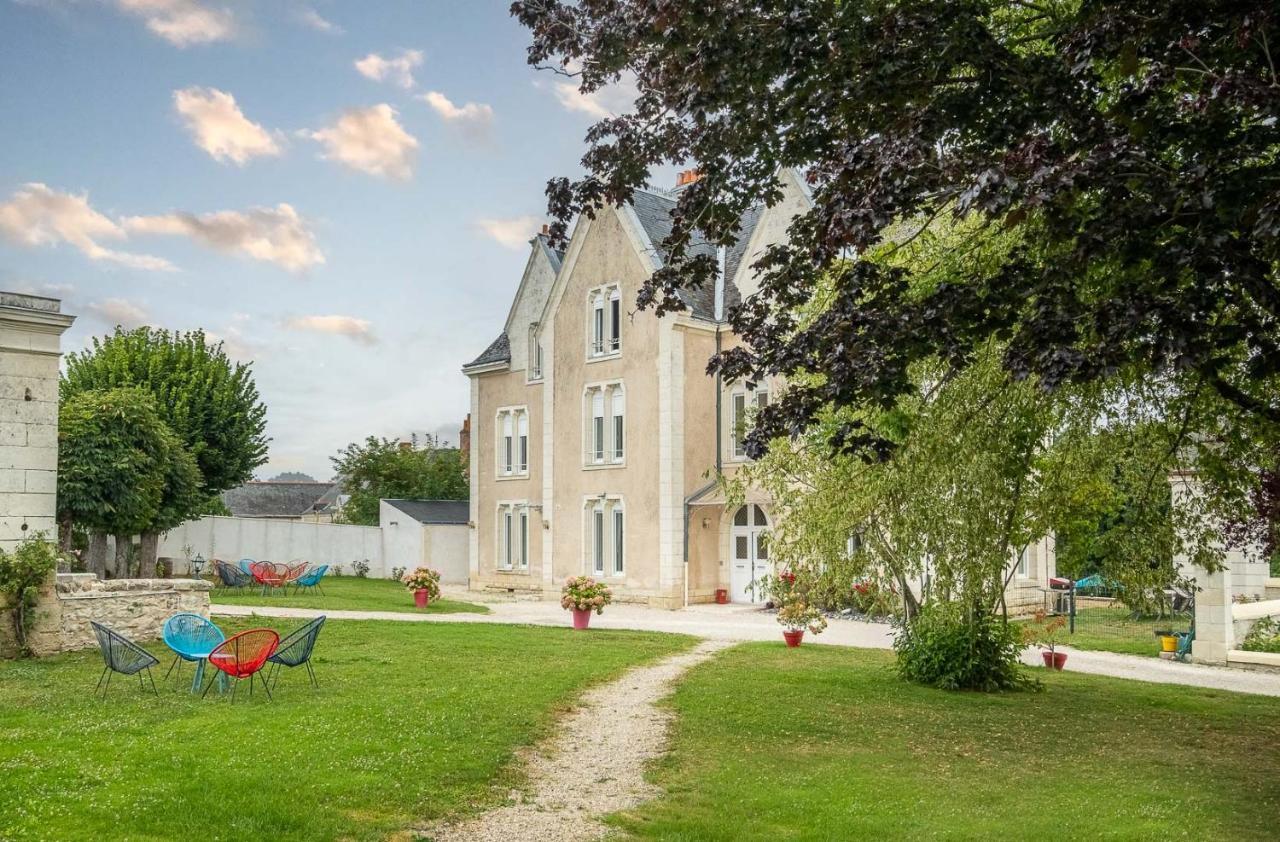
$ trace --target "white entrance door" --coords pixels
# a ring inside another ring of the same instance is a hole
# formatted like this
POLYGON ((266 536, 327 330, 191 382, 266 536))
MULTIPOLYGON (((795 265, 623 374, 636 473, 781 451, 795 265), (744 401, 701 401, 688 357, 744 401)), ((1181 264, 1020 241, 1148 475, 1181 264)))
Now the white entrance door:
POLYGON ((732 598, 734 602, 761 603, 765 601, 763 591, 753 585, 770 571, 768 556, 768 521, 763 511, 758 505, 748 504, 743 506, 735 513, 731 530, 731 549, 732 565, 731 578, 732 598))

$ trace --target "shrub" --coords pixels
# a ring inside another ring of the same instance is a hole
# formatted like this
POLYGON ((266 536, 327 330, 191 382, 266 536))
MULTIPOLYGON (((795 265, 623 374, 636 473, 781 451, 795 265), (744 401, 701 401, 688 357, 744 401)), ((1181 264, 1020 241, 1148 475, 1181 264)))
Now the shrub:
POLYGON ((360 561, 353 561, 352 567, 355 577, 360 578, 367 578, 370 569, 370 565, 367 559, 360 561))
POLYGON ((12 553, 0 549, 0 594, 6 596, 13 623, 16 643, 20 651, 26 654, 29 650, 26 634, 32 618, 28 609, 35 608, 41 584, 56 570, 59 556, 55 547, 45 539, 44 533, 35 533, 22 541, 12 553))
POLYGON ((428 597, 433 600, 440 597, 440 573, 427 567, 420 567, 400 579, 408 591, 428 590, 428 597))
POLYGON ((612 603, 612 593, 609 587, 588 576, 573 576, 566 579, 562 591, 561 605, 565 610, 593 610, 598 614, 602 614, 604 606, 612 603))
POLYGON ((898 675, 909 681, 948 690, 977 690, 987 692, 1017 689, 1034 685, 1021 671, 1019 659, 1022 644, 1020 631, 997 616, 979 611, 966 611, 956 603, 936 603, 925 606, 895 637, 894 648, 898 655, 898 675))
POLYGON ((405 574, 407 571, 407 567, 400 566, 392 568, 392 578, 394 579, 403 581, 405 574))
POLYGON ((1255 622, 1240 647, 1245 651, 1280 653, 1280 622, 1273 618, 1268 617, 1255 622))

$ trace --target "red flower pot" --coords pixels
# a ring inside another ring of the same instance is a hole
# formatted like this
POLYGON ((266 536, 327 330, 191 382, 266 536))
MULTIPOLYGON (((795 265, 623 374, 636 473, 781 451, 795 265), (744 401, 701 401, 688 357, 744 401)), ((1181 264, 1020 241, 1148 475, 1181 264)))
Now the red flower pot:
POLYGON ((1042 657, 1045 667, 1060 671, 1063 669, 1067 659, 1067 653, 1061 652, 1042 651, 1042 657))
POLYGON ((417 608, 427 608, 429 601, 429 592, 425 589, 418 589, 414 591, 414 600, 417 608))
POLYGON ((783 630, 783 636, 787 646, 792 648, 800 646, 804 635, 804 628, 797 630, 783 630))
POLYGON ((728 589, 716 589, 715 594, 715 600, 716 604, 729 604, 728 589))
POLYGON ((589 609, 585 610, 577 609, 572 609, 573 619, 573 626, 575 630, 584 630, 588 629, 592 611, 589 609))

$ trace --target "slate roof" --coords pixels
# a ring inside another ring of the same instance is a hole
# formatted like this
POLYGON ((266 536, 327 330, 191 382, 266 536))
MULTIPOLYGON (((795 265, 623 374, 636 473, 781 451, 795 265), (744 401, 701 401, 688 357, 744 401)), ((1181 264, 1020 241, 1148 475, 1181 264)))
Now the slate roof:
POLYGON ((554 272, 558 274, 562 264, 565 253, 563 250, 556 249, 551 246, 549 235, 540 233, 535 236, 535 241, 539 244, 549 261, 554 272))
POLYGON ((327 506, 326 499, 336 487, 336 483, 322 482, 290 482, 252 481, 222 493, 222 502, 236 517, 297 518, 323 509, 327 506))
POLYGON ((422 524, 469 524, 469 502, 464 500, 415 500, 387 499, 385 502, 422 524))
POLYGON ((508 336, 504 330, 476 359, 464 365, 464 369, 494 363, 510 361, 510 345, 508 336))

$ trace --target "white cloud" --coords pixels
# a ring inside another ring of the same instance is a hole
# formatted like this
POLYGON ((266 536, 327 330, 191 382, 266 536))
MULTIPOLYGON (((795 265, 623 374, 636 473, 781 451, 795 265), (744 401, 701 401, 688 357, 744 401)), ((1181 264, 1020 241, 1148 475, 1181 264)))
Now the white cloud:
POLYGON ((235 17, 229 8, 212 6, 202 0, 115 0, 122 11, 143 19, 147 27, 151 32, 178 47, 228 40, 236 33, 235 17))
POLYGON ((540 229, 542 218, 531 215, 509 218, 489 218, 476 220, 476 225, 487 235, 504 247, 517 250, 527 248, 530 240, 540 229))
POLYGON ((377 339, 373 332, 371 323, 367 320, 343 315, 313 315, 287 318, 284 322, 285 328, 343 336, 362 344, 371 345, 376 343, 377 339))
POLYGON ((423 63, 424 54, 419 50, 402 50, 397 58, 386 58, 376 53, 371 53, 365 57, 354 62, 354 66, 360 74, 374 81, 388 81, 407 90, 413 88, 416 83, 412 71, 423 63))
POLYGON ((493 110, 490 105, 471 102, 458 106, 442 93, 435 91, 431 91, 419 96, 446 122, 458 125, 471 134, 482 135, 489 129, 493 119, 493 110))
MULTIPOLYGON (((566 110, 587 114, 598 119, 618 116, 631 110, 640 93, 633 74, 623 74, 619 81, 584 95, 579 89, 578 79, 566 80, 559 78, 553 82, 551 88, 558 101, 566 110)), ((576 62, 571 62, 564 68, 568 73, 580 73, 581 65, 576 62)), ((538 80, 534 84, 542 87, 542 82, 538 80)))
POLYGON ((174 107, 183 119, 197 146, 220 162, 231 161, 241 166, 254 157, 279 155, 281 148, 275 137, 260 125, 246 118, 232 95, 214 88, 191 87, 175 91, 173 95, 174 107))
POLYGON ((317 31, 336 35, 344 33, 343 28, 324 18, 313 8, 306 6, 297 10, 296 15, 297 20, 304 25, 317 31))
POLYGON ((119 326, 127 330, 142 326, 150 323, 151 316, 144 308, 126 299, 120 298, 109 298, 102 301, 90 303, 87 308, 110 326, 119 326))
POLYGON ((128 217, 121 222, 130 233, 186 236, 220 252, 239 254, 258 260, 275 264, 289 271, 300 271, 325 262, 324 256, 317 246, 314 235, 291 205, 282 203, 273 208, 253 208, 246 212, 224 211, 198 215, 182 212, 154 216, 128 217))
POLYGON ((98 240, 123 240, 127 238, 127 231, 116 222, 92 208, 86 194, 76 195, 56 191, 41 183, 28 183, 15 192, 8 202, 0 205, 0 235, 17 244, 30 247, 66 243, 76 248, 92 260, 110 262, 138 269, 157 271, 171 271, 176 268, 166 259, 149 255, 118 251, 102 246, 98 240))
POLYGON ((342 163, 352 168, 375 175, 404 181, 412 177, 419 142, 404 130, 396 118, 398 113, 389 105, 384 103, 370 107, 347 110, 331 127, 302 134, 320 143, 325 149, 322 157, 342 163))

